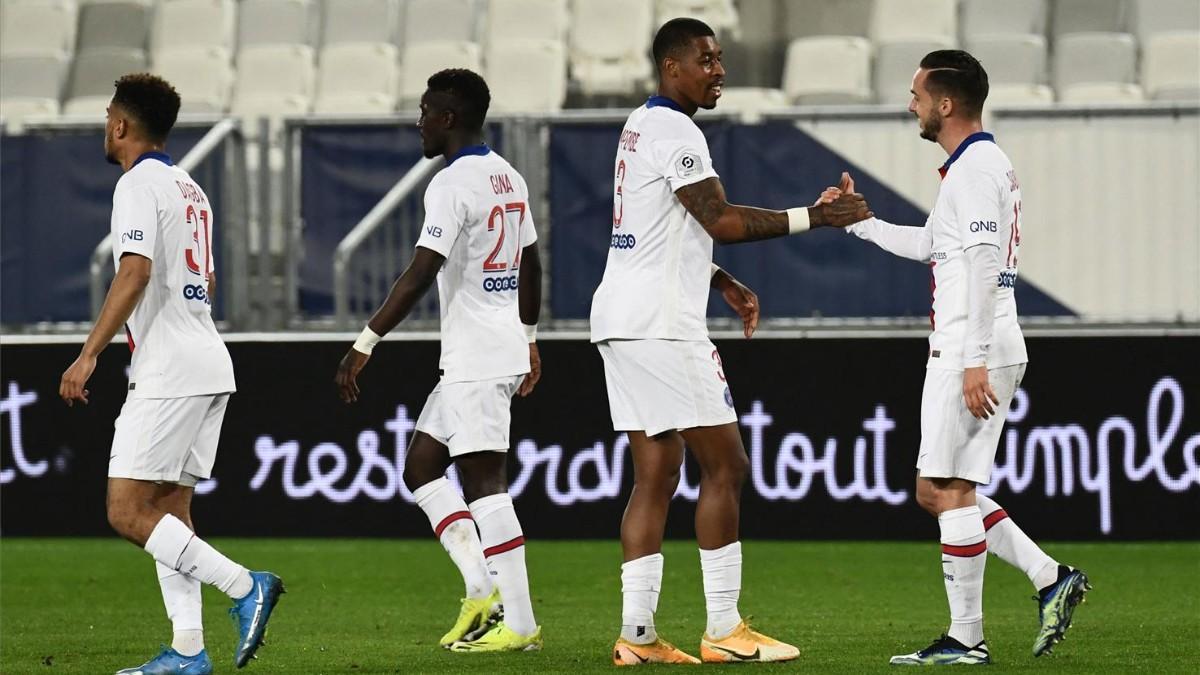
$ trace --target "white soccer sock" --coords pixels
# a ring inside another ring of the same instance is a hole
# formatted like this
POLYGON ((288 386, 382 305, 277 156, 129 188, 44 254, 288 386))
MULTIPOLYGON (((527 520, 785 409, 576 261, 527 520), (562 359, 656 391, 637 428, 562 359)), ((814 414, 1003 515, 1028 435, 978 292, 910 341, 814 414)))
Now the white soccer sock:
POLYGON ((983 641, 983 614, 982 610, 984 569, 986 564, 987 542, 979 507, 975 505, 942 512, 938 519, 941 534, 943 575, 951 614, 951 624, 948 635, 970 648, 983 641))
POLYGON ((1058 562, 1050 557, 1017 526, 1000 505, 989 497, 977 494, 976 500, 982 515, 987 539, 988 550, 1006 562, 1023 571, 1038 590, 1054 583, 1058 577, 1058 562))
POLYGON ((525 559, 524 537, 510 497, 506 492, 481 498, 471 503, 469 508, 479 528, 484 557, 499 589, 504 609, 504 623, 515 632, 524 636, 532 635, 537 628, 531 602, 525 559))
POLYGON ((169 567, 156 560, 156 569, 167 615, 172 624, 173 630, 172 649, 184 656, 194 656, 204 649, 202 622, 202 599, 200 582, 169 567))
POLYGON ((205 583, 213 585, 234 599, 242 598, 251 591, 253 583, 248 571, 220 553, 193 533, 182 521, 170 514, 165 514, 155 527, 144 547, 156 560, 171 568, 205 583))
POLYGON ((623 593, 621 637, 634 644, 650 644, 658 639, 654 623, 654 615, 656 611, 661 588, 664 558, 660 552, 625 562, 621 567, 622 593, 623 593))
POLYGON ((436 536, 463 577, 467 598, 485 598, 493 591, 493 584, 486 565, 480 540, 475 523, 462 496, 444 476, 417 488, 413 493, 414 500, 427 516, 436 536))
POLYGON ((728 636, 741 621, 737 606, 741 584, 742 558, 740 542, 734 542, 723 547, 712 550, 700 549, 700 555, 707 612, 707 624, 706 633, 709 638, 720 639, 728 636))

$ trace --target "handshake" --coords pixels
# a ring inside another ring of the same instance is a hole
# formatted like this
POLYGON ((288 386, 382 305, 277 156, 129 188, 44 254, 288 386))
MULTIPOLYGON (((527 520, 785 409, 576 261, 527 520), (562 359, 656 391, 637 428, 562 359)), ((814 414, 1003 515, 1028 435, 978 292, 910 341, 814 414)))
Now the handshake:
POLYGON ((829 186, 825 189, 810 210, 810 219, 813 226, 847 227, 861 221, 874 217, 862 195, 854 192, 854 181, 847 172, 843 172, 838 187, 829 186))

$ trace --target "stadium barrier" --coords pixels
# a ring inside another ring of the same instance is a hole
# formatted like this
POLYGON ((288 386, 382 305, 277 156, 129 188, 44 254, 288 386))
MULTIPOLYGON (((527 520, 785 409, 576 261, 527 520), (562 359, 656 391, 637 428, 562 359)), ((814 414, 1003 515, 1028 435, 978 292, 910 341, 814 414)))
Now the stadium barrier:
MULTIPOLYGON (((992 484, 985 488, 1037 539, 1115 540, 1200 539, 1200 370, 1188 365, 1200 351, 1200 330, 1029 332, 1030 367, 1013 405, 999 448, 992 484)), ((229 337, 239 388, 229 404, 213 479, 200 484, 193 511, 200 530, 211 535, 428 537, 428 524, 400 479, 407 440, 437 373, 438 345, 432 334, 410 334, 381 345, 360 380, 362 399, 350 407, 337 400, 332 379, 337 362, 352 341, 351 335, 259 335, 229 337)), ((716 339, 749 454, 750 471, 743 494, 742 535, 748 538, 811 539, 929 539, 937 524, 914 504, 913 481, 926 344, 920 331, 812 331, 746 340, 725 332, 716 339)), ((105 535, 104 486, 113 422, 124 400, 128 350, 111 345, 90 382, 91 405, 68 408, 56 397, 60 374, 78 353, 79 340, 6 336, 0 408, 3 446, 0 462, 0 528, 5 536, 105 535)), ((529 538, 614 538, 633 477, 625 436, 611 431, 600 357, 583 335, 557 335, 541 341, 544 376, 531 398, 514 400, 510 466, 511 488, 529 538)), ((671 510, 670 537, 690 538, 698 473, 689 460, 671 510)))

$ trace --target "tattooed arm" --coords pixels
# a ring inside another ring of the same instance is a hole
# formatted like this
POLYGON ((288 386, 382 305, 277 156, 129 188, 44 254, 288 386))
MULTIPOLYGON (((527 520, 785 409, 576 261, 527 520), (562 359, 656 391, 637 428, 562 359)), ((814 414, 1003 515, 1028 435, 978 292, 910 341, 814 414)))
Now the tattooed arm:
MULTIPOLYGON (((674 193, 687 210, 718 243, 727 244, 774 238, 791 234, 788 211, 779 211, 729 204, 719 178, 713 177, 681 188, 674 193)), ((833 226, 844 227, 873 216, 862 196, 858 194, 842 193, 832 203, 822 203, 806 208, 809 227, 833 226)))

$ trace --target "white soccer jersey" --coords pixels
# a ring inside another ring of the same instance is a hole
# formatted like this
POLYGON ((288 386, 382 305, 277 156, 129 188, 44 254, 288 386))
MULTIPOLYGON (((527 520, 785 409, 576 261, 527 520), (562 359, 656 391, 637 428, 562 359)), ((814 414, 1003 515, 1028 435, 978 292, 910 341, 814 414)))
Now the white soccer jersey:
POLYGON ((593 297, 590 321, 592 342, 610 339, 654 339, 707 340, 706 312, 710 288, 713 241, 702 225, 687 212, 674 191, 717 175, 713 167, 706 139, 693 121, 670 99, 656 96, 630 114, 619 141, 614 172, 613 226, 604 276, 593 297))
POLYGON ((128 397, 133 398, 171 398, 235 392, 232 361, 211 317, 211 305, 207 293, 207 276, 215 269, 211 247, 213 240, 213 210, 206 195, 184 170, 172 165, 168 155, 153 152, 142 155, 119 180, 114 191, 111 223, 114 261, 119 270, 122 254, 137 254, 151 259, 151 279, 126 324, 127 336, 133 352, 128 397))
POLYGON ((474 381, 528 373, 530 368, 528 343, 520 321, 518 295, 521 250, 538 240, 524 178, 504 159, 484 145, 467 147, 432 179, 424 195, 425 219, 417 245, 437 252, 447 258, 437 277, 441 320, 441 366, 444 382, 474 381))

